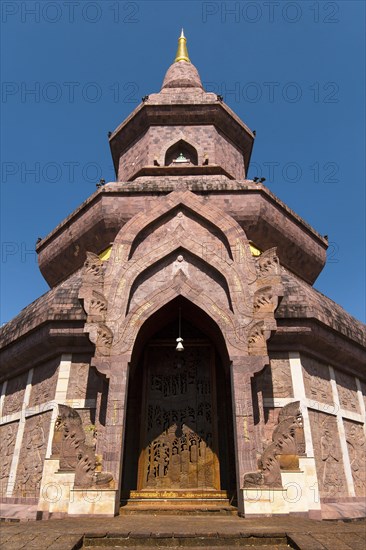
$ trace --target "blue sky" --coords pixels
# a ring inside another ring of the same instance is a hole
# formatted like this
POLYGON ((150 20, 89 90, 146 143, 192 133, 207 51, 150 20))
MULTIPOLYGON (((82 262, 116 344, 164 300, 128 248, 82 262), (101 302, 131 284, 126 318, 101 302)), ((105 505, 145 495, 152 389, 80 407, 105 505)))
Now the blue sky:
POLYGON ((222 94, 226 102, 257 135, 249 177, 264 176, 269 188, 318 231, 329 236, 328 263, 314 285, 359 319, 365 321, 365 88, 364 84, 365 44, 365 2, 282 1, 206 2, 149 2, 89 1, 12 2, 3 0, 1 4, 2 37, 1 218, 1 323, 8 321, 29 303, 49 289, 38 269, 34 248, 37 237, 46 235, 95 190, 95 184, 101 177, 113 182, 114 176, 107 136, 138 104, 142 96, 159 90, 166 70, 173 61, 180 29, 184 26, 191 58, 208 90, 222 94))

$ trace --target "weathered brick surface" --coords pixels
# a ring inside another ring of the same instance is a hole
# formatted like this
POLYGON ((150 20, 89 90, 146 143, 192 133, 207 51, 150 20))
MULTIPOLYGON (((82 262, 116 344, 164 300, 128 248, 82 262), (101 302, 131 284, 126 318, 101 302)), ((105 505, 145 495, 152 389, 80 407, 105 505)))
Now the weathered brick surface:
POLYGON ((162 89, 167 88, 202 88, 202 84, 197 70, 195 66, 191 63, 183 61, 178 63, 173 63, 169 68, 166 74, 162 85, 162 89))
POLYGON ((241 151, 212 125, 201 126, 197 125, 171 125, 167 126, 151 126, 137 143, 133 144, 120 158, 118 176, 118 181, 127 181, 144 166, 153 166, 155 160, 164 167, 166 151, 173 145, 180 140, 186 141, 196 149, 198 156, 198 165, 202 165, 205 159, 209 159, 209 164, 220 165, 237 180, 244 179, 245 175, 244 161, 241 151))
MULTIPOLYGON (((178 126, 186 135, 186 139, 189 143, 189 136, 184 127, 188 128, 192 123, 196 126, 191 137, 198 141, 199 133, 203 126, 214 124, 215 128, 230 138, 221 140, 221 153, 218 147, 216 153, 209 157, 209 163, 230 165, 229 173, 234 169, 235 177, 243 177, 247 171, 254 139, 254 135, 243 123, 222 101, 216 94, 204 92, 197 70, 191 63, 182 62, 173 64, 168 70, 164 80, 161 92, 148 96, 144 101, 115 131, 110 138, 111 150, 119 180, 125 179, 127 174, 132 174, 137 165, 141 167, 148 157, 143 150, 144 146, 148 149, 150 154, 156 153, 156 141, 147 137, 147 131, 156 125, 159 129, 159 145, 166 129, 170 126, 178 126), (235 163, 229 164, 233 156, 240 162, 237 167, 235 163), (135 157, 136 163, 132 157, 135 151, 139 154, 135 157), (121 160, 121 155, 126 157, 121 160), (244 153, 244 158, 240 152, 244 153)), ((217 139, 213 135, 213 142, 208 144, 211 149, 217 139)))
POLYGON ((6 324, 0 330, 0 346, 1 348, 18 339, 25 334, 49 320, 67 321, 74 320, 85 320, 85 314, 78 298, 78 292, 81 281, 80 274, 76 273, 71 277, 36 300, 20 312, 16 317, 6 324))
POLYGON ((332 328, 332 329, 348 338, 357 342, 364 347, 366 346, 366 328, 364 324, 360 322, 345 311, 342 307, 326 296, 286 270, 283 270, 282 280, 284 285, 285 291, 284 297, 276 313, 276 318, 314 318, 321 323, 332 328))

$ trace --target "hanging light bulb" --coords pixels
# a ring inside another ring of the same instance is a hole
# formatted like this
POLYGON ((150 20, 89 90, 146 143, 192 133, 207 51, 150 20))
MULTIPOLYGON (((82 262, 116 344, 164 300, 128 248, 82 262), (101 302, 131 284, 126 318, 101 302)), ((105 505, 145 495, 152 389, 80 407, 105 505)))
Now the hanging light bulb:
POLYGON ((184 351, 183 340, 182 338, 178 337, 176 340, 177 344, 176 349, 176 351, 184 351))
POLYGON ((181 336, 181 308, 179 308, 179 335, 177 339, 176 340, 177 344, 176 347, 176 351, 178 351, 180 352, 184 351, 183 340, 183 339, 181 336))

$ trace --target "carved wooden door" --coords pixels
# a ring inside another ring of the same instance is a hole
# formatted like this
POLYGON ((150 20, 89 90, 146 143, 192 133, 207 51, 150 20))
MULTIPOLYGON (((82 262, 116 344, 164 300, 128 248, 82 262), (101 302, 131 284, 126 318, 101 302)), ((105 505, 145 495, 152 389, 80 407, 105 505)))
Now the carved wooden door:
POLYGON ((180 353, 170 346, 158 345, 149 346, 145 355, 143 408, 142 415, 141 451, 139 463, 139 490, 161 491, 178 490, 198 491, 220 489, 217 443, 216 396, 214 380, 214 352, 210 345, 191 345, 184 343, 185 351, 180 353))

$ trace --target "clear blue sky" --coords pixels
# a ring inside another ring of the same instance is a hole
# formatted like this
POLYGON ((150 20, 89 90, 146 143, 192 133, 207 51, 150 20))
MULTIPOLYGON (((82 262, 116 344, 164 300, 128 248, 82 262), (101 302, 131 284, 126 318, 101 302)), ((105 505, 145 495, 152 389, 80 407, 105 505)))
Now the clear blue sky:
POLYGON ((328 263, 314 286, 365 322, 365 88, 364 84, 365 44, 365 5, 363 1, 227 2, 146 2, 90 1, 12 2, 3 0, 1 4, 2 38, 2 77, 1 286, 1 323, 8 321, 24 307, 49 289, 38 270, 34 248, 36 238, 45 236, 95 190, 95 183, 102 177, 113 182, 114 176, 107 136, 137 105, 142 96, 159 90, 165 73, 174 58, 178 36, 183 25, 187 37, 190 56, 208 90, 222 94, 227 103, 257 135, 249 176, 262 175, 273 192, 322 234, 329 235, 330 247, 328 263))

